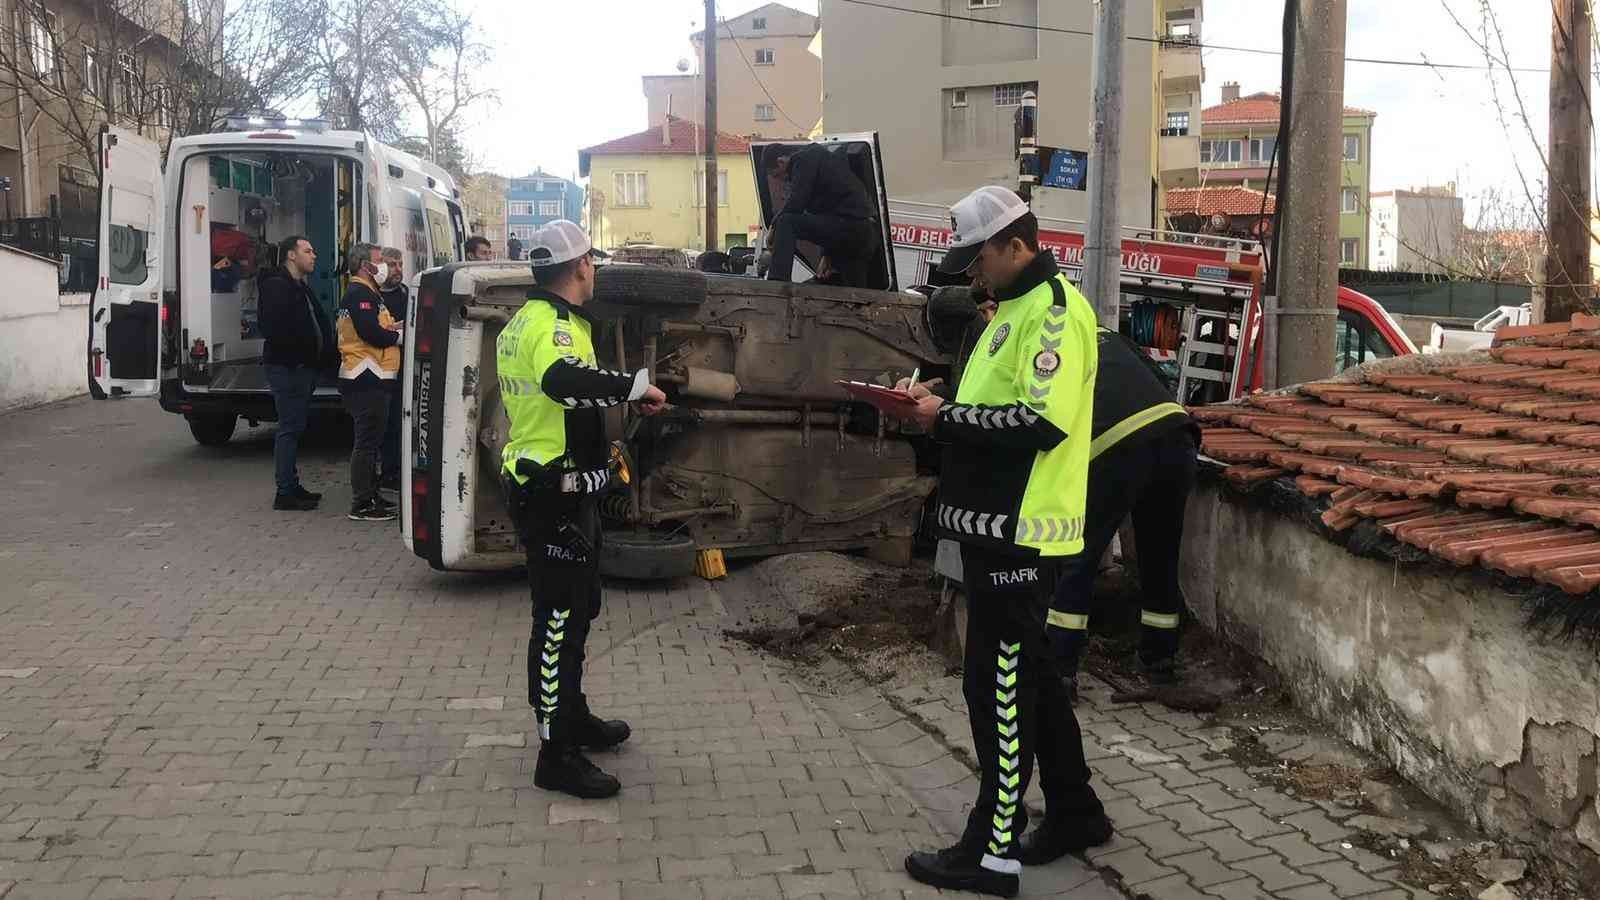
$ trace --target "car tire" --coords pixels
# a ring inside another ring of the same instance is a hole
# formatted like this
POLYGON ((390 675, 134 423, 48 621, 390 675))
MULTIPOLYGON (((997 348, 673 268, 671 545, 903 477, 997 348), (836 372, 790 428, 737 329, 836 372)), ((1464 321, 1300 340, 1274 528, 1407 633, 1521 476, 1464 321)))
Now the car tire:
POLYGON ((614 264, 601 267, 596 277, 595 294, 589 305, 600 315, 625 313, 632 310, 668 307, 697 307, 706 300, 706 274, 696 271, 614 264))
POLYGON ((237 426, 237 417, 230 414, 212 414, 214 415, 192 416, 186 417, 194 440, 202 446, 213 447, 225 446, 231 439, 237 426))
POLYGON ((694 574, 697 548, 692 538, 682 534, 670 535, 646 531, 624 530, 608 531, 604 532, 603 545, 599 560, 600 574, 609 577, 630 580, 665 580, 685 577, 694 574))

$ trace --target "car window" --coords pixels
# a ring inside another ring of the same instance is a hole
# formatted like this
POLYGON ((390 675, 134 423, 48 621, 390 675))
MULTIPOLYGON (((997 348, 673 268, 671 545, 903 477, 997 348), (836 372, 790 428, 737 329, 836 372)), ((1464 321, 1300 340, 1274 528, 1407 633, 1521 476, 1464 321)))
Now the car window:
POLYGON ((444 266, 455 260, 455 250, 454 231, 448 215, 444 211, 436 209, 430 202, 426 210, 432 257, 432 266, 444 266))
POLYGON ((143 284, 148 278, 148 264, 147 253, 148 233, 131 226, 112 223, 109 227, 110 235, 110 282, 133 285, 143 284))
POLYGON ((1355 313, 1347 311, 1340 311, 1336 324, 1335 373, 1342 372, 1351 367, 1395 356, 1395 350, 1371 322, 1355 313))

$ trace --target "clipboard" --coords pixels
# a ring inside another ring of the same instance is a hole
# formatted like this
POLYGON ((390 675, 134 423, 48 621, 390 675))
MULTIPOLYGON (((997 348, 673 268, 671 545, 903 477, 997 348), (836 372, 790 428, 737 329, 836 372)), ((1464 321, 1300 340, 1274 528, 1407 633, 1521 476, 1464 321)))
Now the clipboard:
POLYGON ((885 414, 905 417, 916 408, 918 401, 909 392, 862 382, 839 380, 834 382, 854 397, 870 404, 885 414))

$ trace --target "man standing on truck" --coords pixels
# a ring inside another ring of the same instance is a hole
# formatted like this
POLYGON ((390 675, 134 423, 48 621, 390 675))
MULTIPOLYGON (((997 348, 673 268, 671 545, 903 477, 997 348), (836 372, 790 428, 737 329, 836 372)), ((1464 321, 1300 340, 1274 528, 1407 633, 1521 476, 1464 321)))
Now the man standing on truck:
POLYGON ((1044 619, 1061 560, 1082 551, 1096 358, 1095 313, 1038 244, 1038 221, 1019 196, 993 185, 976 190, 952 208, 954 239, 941 270, 976 272, 993 290, 999 305, 962 373, 954 403, 930 394, 919 399, 914 419, 936 440, 947 445, 938 499, 940 529, 960 542, 969 598, 964 687, 981 775, 979 793, 964 833, 956 845, 940 851, 912 853, 905 862, 910 876, 928 885, 1010 897, 1018 891, 1021 864, 1049 861, 1065 850, 1099 845, 1110 838, 1112 828, 1091 785, 1079 729, 1045 635, 1044 619), (1047 820, 1020 842, 1028 818, 1021 800, 1029 785, 1035 753, 1041 759, 1047 820))
POLYGON ((344 406, 354 422, 354 444, 351 457, 350 472, 353 499, 348 518, 355 521, 390 521, 396 518, 396 507, 378 495, 378 456, 388 417, 391 394, 396 390, 401 358, 401 329, 383 303, 379 287, 389 279, 388 267, 378 246, 358 242, 352 247, 346 270, 351 277, 339 314, 340 388, 344 406))
POLYGON ((874 206, 864 185, 849 167, 842 153, 835 153, 819 143, 797 148, 791 145, 767 145, 762 156, 762 175, 774 177, 787 189, 787 199, 774 197, 776 212, 770 228, 772 257, 766 279, 784 282, 791 281, 797 240, 806 240, 817 244, 831 261, 841 284, 853 287, 882 287, 868 284, 870 266, 880 242, 874 206))
MULTIPOLYGON (((397 377, 395 388, 390 394, 390 402, 381 454, 379 489, 396 493, 400 488, 401 462, 400 458, 402 406, 401 379, 397 377)), ((382 256, 388 270, 388 280, 379 287, 383 305, 394 321, 402 327, 407 320, 409 290, 404 282, 403 253, 398 247, 383 247, 382 256)))
POLYGON ((311 510, 317 508, 322 494, 308 491, 300 482, 297 469, 298 443, 307 426, 311 401, 321 370, 333 368, 337 359, 333 327, 305 280, 315 270, 316 252, 308 239, 294 235, 281 243, 283 266, 264 273, 259 279, 259 327, 264 339, 263 362, 278 419, 274 450, 276 492, 273 507, 277 510, 311 510))
POLYGON ((602 720, 591 712, 581 688, 586 639, 602 600, 597 558, 602 549, 597 499, 612 475, 610 446, 605 437, 603 409, 634 401, 642 414, 653 415, 665 408, 665 393, 649 383, 645 369, 631 374, 598 369, 590 321, 582 308, 594 295, 597 251, 579 225, 557 219, 536 231, 528 245, 535 286, 497 339, 497 368, 501 399, 511 424, 501 472, 510 511, 525 549, 534 612, 528 654, 528 691, 542 741, 533 781, 538 787, 587 799, 615 796, 621 784, 584 757, 582 749, 609 749, 624 742, 632 732, 626 722, 602 720))

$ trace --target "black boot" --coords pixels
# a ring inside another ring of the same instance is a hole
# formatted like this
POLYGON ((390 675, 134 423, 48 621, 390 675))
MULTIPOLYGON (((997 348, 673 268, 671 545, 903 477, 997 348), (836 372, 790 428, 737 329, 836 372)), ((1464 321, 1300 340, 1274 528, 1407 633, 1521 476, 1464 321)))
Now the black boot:
MULTIPOLYGON (((942 889, 969 891, 1001 897, 1015 897, 1019 890, 1019 875, 1015 872, 1004 872, 984 867, 981 863, 984 857, 981 850, 975 851, 963 843, 935 852, 914 852, 905 859, 906 872, 916 881, 942 889)), ((1016 867, 1015 860, 1002 862, 1016 867)))
POLYGON ((580 753, 575 746, 547 742, 542 745, 538 758, 534 778, 535 785, 545 790, 556 791, 585 799, 603 799, 616 795, 621 787, 617 779, 601 770, 580 753))
POLYGON ((631 727, 623 720, 604 720, 590 713, 579 729, 579 735, 576 742, 579 747, 591 750, 610 750, 625 742, 631 734, 631 727))
POLYGON ((1018 859, 1025 865, 1044 865, 1070 853, 1105 844, 1113 835, 1113 823, 1103 814, 1055 820, 1047 819, 1039 827, 1023 836, 1019 843, 1018 859))

